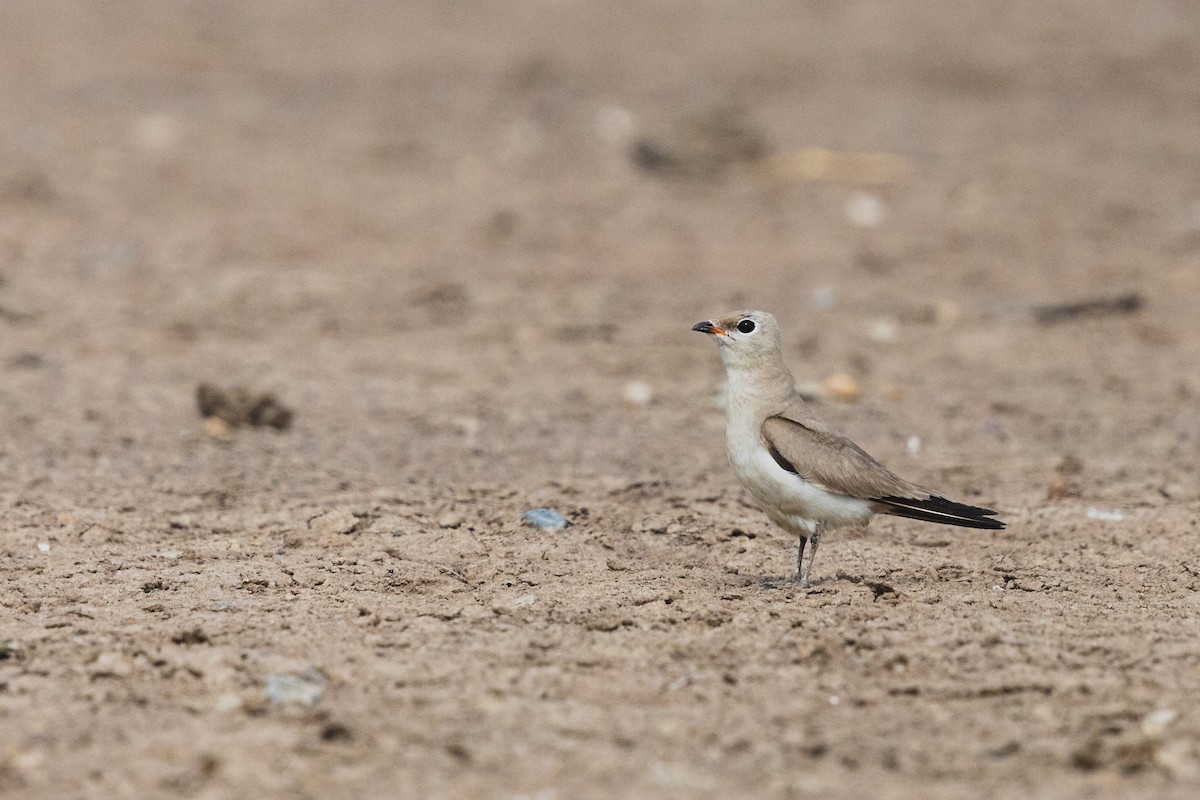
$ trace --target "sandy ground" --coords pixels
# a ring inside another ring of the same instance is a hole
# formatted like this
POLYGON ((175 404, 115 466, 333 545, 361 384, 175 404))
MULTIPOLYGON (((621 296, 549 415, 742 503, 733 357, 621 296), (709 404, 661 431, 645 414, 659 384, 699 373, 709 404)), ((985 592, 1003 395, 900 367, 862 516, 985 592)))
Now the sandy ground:
POLYGON ((1200 777, 1200 473, 1200 15, 1191 4, 879 2, 482 2, 53 3, 20 0, 0 5, 0 599, 0 793, 7 797, 698 797, 1194 797, 1200 777), (1011 527, 1000 535, 891 519, 825 539, 811 590, 787 585, 796 543, 770 526, 732 479, 723 455, 719 358, 691 323, 744 306, 775 311, 798 382, 808 386, 845 372, 862 391, 855 403, 822 397, 818 410, 903 475, 1002 512, 1011 527), (296 413, 289 430, 206 425, 195 405, 200 382, 271 392, 296 413), (1035 306, 1132 294, 1140 308, 1038 322, 1035 306), (784 157, 813 148, 888 154, 836 176, 784 157), (553 507, 572 522, 562 531, 521 526, 522 512, 553 507), (626 398, 631 381, 649 385, 648 404, 626 398))

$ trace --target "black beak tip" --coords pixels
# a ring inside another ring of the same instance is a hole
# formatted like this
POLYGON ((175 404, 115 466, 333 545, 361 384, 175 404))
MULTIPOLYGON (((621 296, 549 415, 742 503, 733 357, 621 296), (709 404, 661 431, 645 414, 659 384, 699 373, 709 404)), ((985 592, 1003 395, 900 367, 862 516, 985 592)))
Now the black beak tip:
POLYGON ((695 331, 705 333, 712 333, 714 328, 714 327, 711 321, 701 321, 692 326, 692 330, 695 331))

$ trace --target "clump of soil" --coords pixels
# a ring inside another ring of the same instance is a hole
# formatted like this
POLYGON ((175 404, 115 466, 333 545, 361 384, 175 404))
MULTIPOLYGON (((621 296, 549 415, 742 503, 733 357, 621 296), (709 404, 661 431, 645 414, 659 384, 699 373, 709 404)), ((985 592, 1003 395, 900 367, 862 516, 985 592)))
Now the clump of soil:
POLYGON ((197 388, 196 394, 198 407, 201 416, 208 419, 216 418, 235 428, 240 426, 261 427, 270 427, 281 431, 289 429, 294 419, 294 411, 280 402, 273 393, 255 393, 242 387, 221 388, 207 383, 201 383, 197 388))

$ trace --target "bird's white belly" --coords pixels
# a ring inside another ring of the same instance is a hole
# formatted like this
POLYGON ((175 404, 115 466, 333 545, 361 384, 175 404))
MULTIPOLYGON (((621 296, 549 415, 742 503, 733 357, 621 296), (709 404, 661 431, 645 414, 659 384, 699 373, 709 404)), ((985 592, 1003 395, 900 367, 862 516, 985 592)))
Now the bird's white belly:
POLYGON ((855 524, 865 524, 872 514, 870 504, 866 501, 834 493, 781 467, 769 453, 752 421, 746 422, 731 415, 727 420, 726 440, 728 456, 736 476, 755 498, 773 522, 793 532, 813 532, 819 523, 834 527, 855 524))

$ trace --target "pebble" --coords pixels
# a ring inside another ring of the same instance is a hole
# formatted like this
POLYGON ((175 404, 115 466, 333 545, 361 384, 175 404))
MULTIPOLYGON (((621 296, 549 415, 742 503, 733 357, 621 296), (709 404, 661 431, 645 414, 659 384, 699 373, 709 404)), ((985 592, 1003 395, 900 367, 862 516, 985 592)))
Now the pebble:
POLYGON ((885 318, 880 318, 871 322, 867 330, 867 336, 873 341, 884 344, 894 343, 898 337, 898 324, 893 320, 885 318))
POLYGON ((922 450, 923 444, 921 438, 914 435, 909 437, 906 442, 906 449, 910 455, 915 456, 919 454, 922 450))
POLYGON ((651 403, 653 399, 653 389, 649 384, 643 381, 635 380, 627 383, 624 388, 623 393, 623 397, 627 405, 637 408, 641 408, 645 407, 651 403))
POLYGON ((360 522, 359 518, 346 509, 335 509, 316 516, 308 521, 308 528, 318 534, 327 535, 345 534, 352 531, 360 522))
POLYGON ((227 421, 218 417, 209 417, 204 420, 204 432, 211 438, 221 441, 225 441, 229 439, 231 435, 231 427, 227 421))
POLYGON ((1122 512, 1116 511, 1110 511, 1104 510, 1094 507, 1088 507, 1086 514, 1087 518, 1095 520, 1117 522, 1125 520, 1125 516, 1122 512))
POLYGON ((1178 716, 1178 712, 1173 709, 1165 708, 1148 713, 1142 720, 1142 733, 1149 738, 1161 738, 1178 716))
POLYGON ((878 227, 886 219, 886 208, 883 202, 875 195, 864 192, 854 192, 847 200, 844 207, 845 214, 849 222, 857 227, 867 229, 878 227))
POLYGON ((323 696, 325 679, 318 670, 310 668, 299 676, 286 673, 278 673, 268 676, 265 686, 265 694, 269 702, 283 704, 314 705, 323 696))
POLYGON ((563 529, 568 523, 565 517, 556 511, 546 508, 537 508, 526 511, 521 517, 521 521, 540 529, 563 529))
POLYGON ((49 543, 45 542, 41 542, 37 544, 37 548, 41 553, 46 554, 50 552, 51 547, 49 543))
POLYGON ((452 529, 460 527, 464 523, 464 518, 462 514, 454 511, 447 511, 439 516, 437 521, 439 526, 443 528, 448 528, 452 529))
POLYGON ((841 372, 832 374, 824 379, 821 384, 824 393, 837 399, 849 402, 857 400, 861 395, 861 388, 855 379, 847 373, 841 372))

